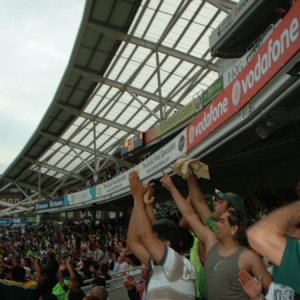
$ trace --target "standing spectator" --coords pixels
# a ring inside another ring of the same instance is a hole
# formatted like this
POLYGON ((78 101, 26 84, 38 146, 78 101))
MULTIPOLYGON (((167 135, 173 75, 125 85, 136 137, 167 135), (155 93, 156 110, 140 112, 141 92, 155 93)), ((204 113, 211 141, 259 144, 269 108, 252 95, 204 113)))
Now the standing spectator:
POLYGON ((288 299, 300 299, 300 200, 297 201, 276 210, 271 213, 248 229, 247 234, 251 247, 261 255, 267 257, 275 266, 273 274, 273 281, 269 289, 267 297, 268 300, 275 299, 281 300, 288 299))
POLYGON ((97 297, 97 299, 102 300, 107 300, 108 298, 108 293, 105 287, 103 286, 96 286, 92 288, 92 293, 90 294, 97 297))
POLYGON ((26 271, 23 267, 18 265, 14 266, 10 269, 10 279, 0 279, 0 290, 1 300, 21 299, 24 300, 33 300, 38 299, 40 291, 39 290, 39 286, 38 282, 40 279, 41 274, 41 270, 40 266, 36 260, 35 265, 36 276, 34 280, 26 281, 25 277, 26 271))
POLYGON ((170 191, 178 208, 190 226, 193 231, 197 236, 205 245, 206 252, 205 263, 205 269, 208 300, 224 300, 228 299, 235 300, 249 299, 238 280, 238 273, 242 270, 246 270, 258 277, 263 276, 265 287, 268 288, 271 282, 271 278, 263 264, 262 260, 252 251, 242 245, 245 237, 246 215, 234 209, 229 209, 221 215, 216 224, 217 234, 213 232, 199 220, 198 216, 192 207, 184 198, 173 183, 170 175, 164 174, 162 181, 163 186, 170 191))
POLYGON ((134 200, 134 206, 131 215, 127 241, 128 245, 135 255, 139 258, 141 262, 151 267, 151 275, 148 281, 145 298, 150 300, 153 299, 195 299, 195 272, 190 262, 182 254, 192 246, 193 239, 189 232, 180 229, 171 220, 157 220, 152 229, 151 223, 146 212, 144 200, 144 195, 147 190, 143 185, 136 171, 133 171, 130 176, 130 184, 131 190, 134 200))
POLYGON ((53 287, 56 285, 57 281, 57 275, 59 267, 59 263, 57 261, 55 256, 55 252, 53 250, 49 250, 47 251, 46 260, 46 264, 42 269, 42 273, 41 282, 45 291, 45 293, 51 293, 53 287))

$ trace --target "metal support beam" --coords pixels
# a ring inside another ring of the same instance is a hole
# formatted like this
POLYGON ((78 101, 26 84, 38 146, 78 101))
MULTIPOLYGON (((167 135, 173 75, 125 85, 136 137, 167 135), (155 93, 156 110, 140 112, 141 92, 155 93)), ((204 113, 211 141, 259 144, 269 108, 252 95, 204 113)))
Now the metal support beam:
POLYGON ((38 196, 38 192, 37 192, 35 193, 23 200, 18 202, 19 203, 15 204, 8 208, 4 209, 0 211, 0 216, 5 215, 9 213, 14 213, 13 209, 12 211, 11 209, 17 207, 21 206, 19 205, 21 204, 26 205, 30 200, 30 204, 32 204, 38 200, 33 201, 33 199, 31 198, 38 196))
POLYGON ((57 106, 70 113, 74 115, 82 117, 87 119, 91 121, 95 121, 102 124, 106 125, 110 127, 116 128, 120 130, 125 131, 129 133, 136 131, 131 128, 125 125, 116 123, 117 122, 110 121, 106 119, 100 117, 77 109, 73 107, 68 106, 63 104, 57 104, 57 106))
POLYGON ((97 182, 98 180, 98 171, 99 167, 97 161, 97 142, 96 127, 96 123, 94 120, 93 125, 93 138, 94 154, 94 165, 93 178, 94 182, 97 182))
POLYGON ((66 175, 70 177, 73 177, 81 181, 85 182, 85 178, 81 176, 57 167, 55 166, 53 166, 44 162, 41 162, 37 161, 25 156, 22 157, 34 165, 40 167, 40 166, 50 170, 52 170, 59 173, 66 175))
POLYGON ((42 199, 41 192, 41 175, 42 177, 41 169, 41 165, 39 165, 38 170, 38 199, 40 200, 42 199))
POLYGON ((138 96, 130 92, 128 93, 145 109, 154 117, 158 120, 160 120, 160 118, 150 109, 138 98, 138 96))
POLYGON ((0 188, 0 192, 6 189, 13 184, 11 182, 9 183, 4 186, 0 188))
POLYGON ((162 98, 161 85, 160 68, 159 58, 159 54, 156 50, 155 54, 156 58, 156 66, 157 80, 158 86, 159 98, 161 99, 160 104, 160 119, 161 121, 164 120, 165 116, 165 102, 163 102, 162 98))
MULTIPOLYGON (((84 151, 89 153, 94 154, 94 150, 88 147, 63 139, 48 133, 42 132, 41 134, 46 137, 55 142, 56 142, 84 151)), ((108 158, 112 161, 121 163, 122 165, 127 167, 130 168, 134 165, 133 164, 127 161, 117 158, 113 156, 108 155, 107 153, 101 152, 97 150, 97 155, 106 159, 108 158)))
POLYGON ((236 6, 236 2, 235 2, 228 0, 207 0, 205 1, 211 4, 221 10, 227 13, 228 13, 236 6))
POLYGON ((0 200, 0 205, 2 206, 11 207, 15 207, 15 204, 13 204, 3 200, 0 200))
POLYGON ((70 147, 72 146, 68 144, 68 145, 74 154, 83 162, 85 166, 91 170, 91 172, 94 172, 94 169, 90 166, 91 165, 87 163, 77 152, 74 147, 70 147))
POLYGON ((16 184, 17 188, 21 191, 26 198, 28 197, 28 195, 20 186, 16 184))
MULTIPOLYGON (((103 77, 98 74, 94 71, 87 68, 84 68, 80 66, 73 66, 73 70, 82 76, 89 80, 107 85, 118 89, 124 91, 133 93, 160 103, 160 98, 156 95, 145 91, 125 84, 109 79, 103 77)), ((176 103, 171 100, 163 98, 165 99, 162 100, 166 103, 171 103, 173 104, 176 103)), ((178 105, 179 107, 183 107, 183 105, 178 105)))
MULTIPOLYGON (((218 72, 218 66, 198 57, 193 56, 171 48, 165 46, 159 45, 150 41, 145 40, 141 38, 135 37, 119 31, 109 28, 106 26, 94 23, 91 20, 88 24, 89 27, 98 32, 109 36, 115 39, 127 42, 149 49, 153 51, 157 51, 164 54, 172 56, 181 60, 183 60, 204 68, 207 68, 213 71, 218 72)), ((215 1, 210 1, 213 2, 215 1)))
POLYGON ((53 191, 50 195, 50 198, 52 198, 60 187, 65 183, 68 178, 67 176, 64 176, 59 184, 57 185, 56 186, 53 191))
POLYGON ((37 188, 37 187, 33 185, 31 185, 27 183, 17 180, 14 180, 8 177, 2 177, 6 180, 17 186, 18 185, 19 185, 25 188, 31 190, 35 190, 36 192, 37 188))

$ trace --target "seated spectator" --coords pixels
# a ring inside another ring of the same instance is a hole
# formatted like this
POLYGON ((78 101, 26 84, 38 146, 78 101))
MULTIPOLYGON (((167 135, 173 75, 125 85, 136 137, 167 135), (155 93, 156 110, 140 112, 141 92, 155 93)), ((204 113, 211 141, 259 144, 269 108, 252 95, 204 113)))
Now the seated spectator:
POLYGON ((58 300, 58 299, 55 295, 51 294, 46 294, 48 295, 41 295, 38 300, 58 300))
POLYGON ((40 267, 36 262, 35 266, 36 274, 36 280, 26 281, 25 278, 26 272, 24 268, 18 265, 11 268, 10 273, 10 279, 0 279, 0 291, 1 299, 6 300, 15 299, 30 300, 34 299, 38 299, 40 293, 38 281, 40 277, 40 267))
POLYGON ((126 277, 123 282, 124 287, 127 289, 128 296, 130 300, 140 300, 141 298, 141 296, 136 286, 136 283, 134 277, 131 275, 130 275, 126 277))
POLYGON ((99 286, 107 287, 106 286, 106 281, 105 279, 101 277, 99 277, 95 278, 92 282, 92 287, 99 286))
POLYGON ((92 288, 92 293, 90 294, 97 297, 97 299, 103 300, 107 300, 108 298, 108 294, 106 288, 102 286, 96 286, 92 288))
POLYGON ((138 299, 137 300, 143 299, 143 296, 146 285, 148 274, 148 268, 143 264, 141 267, 140 281, 136 282, 132 274, 128 276, 124 279, 123 284, 127 290, 129 299, 132 300, 138 299))
POLYGON ((99 300, 100 298, 96 296, 92 295, 87 295, 89 296, 86 296, 82 299, 85 300, 99 300))

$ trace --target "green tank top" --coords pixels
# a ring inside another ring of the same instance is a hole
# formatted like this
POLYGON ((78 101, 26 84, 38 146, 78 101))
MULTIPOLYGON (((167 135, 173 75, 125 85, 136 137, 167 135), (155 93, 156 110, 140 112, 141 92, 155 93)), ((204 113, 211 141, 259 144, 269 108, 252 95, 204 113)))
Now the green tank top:
POLYGON ((239 258, 241 254, 245 248, 241 247, 234 253, 227 257, 220 256, 219 253, 220 243, 216 243, 206 256, 205 265, 206 276, 207 292, 207 300, 249 300, 249 298, 244 291, 238 280, 238 273, 240 272, 239 265, 239 258))

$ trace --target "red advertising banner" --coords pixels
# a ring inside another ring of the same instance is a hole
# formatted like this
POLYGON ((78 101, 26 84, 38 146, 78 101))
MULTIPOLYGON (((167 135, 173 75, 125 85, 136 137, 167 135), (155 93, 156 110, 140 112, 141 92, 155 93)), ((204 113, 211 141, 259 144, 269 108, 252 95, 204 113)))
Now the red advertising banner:
POLYGON ((234 81, 203 110, 187 128, 187 152, 198 144, 207 136, 230 118, 253 98, 276 74, 300 49, 300 1, 296 1, 294 5, 289 11, 282 21, 249 63, 234 81))

